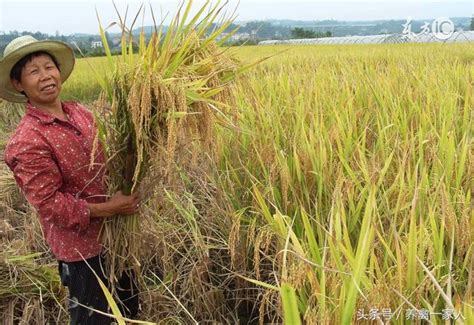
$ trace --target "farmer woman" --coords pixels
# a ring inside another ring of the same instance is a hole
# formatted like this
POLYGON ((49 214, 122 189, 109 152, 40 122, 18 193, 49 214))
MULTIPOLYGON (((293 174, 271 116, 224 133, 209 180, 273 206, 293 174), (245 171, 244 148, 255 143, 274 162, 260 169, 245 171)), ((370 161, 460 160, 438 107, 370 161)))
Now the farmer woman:
MULTIPOLYGON (((15 180, 30 204, 37 210, 45 239, 58 261, 59 271, 62 282, 69 289, 69 308, 71 324, 107 324, 111 322, 110 318, 93 310, 107 312, 108 303, 91 268, 106 282, 102 269, 101 246, 99 239, 99 231, 105 218, 136 213, 140 202, 137 194, 127 196, 118 191, 108 200, 104 199, 107 191, 104 185, 105 157, 102 146, 96 152, 95 157, 91 157, 96 129, 92 113, 78 102, 61 102, 60 97, 61 87, 73 70, 75 59, 72 49, 62 42, 50 41, 38 41, 29 35, 13 39, 7 46, 0 64, 0 97, 11 102, 26 102, 26 112, 5 148, 4 157, 6 163, 14 174, 15 180)), ((117 291, 122 302, 122 309, 126 316, 133 317, 138 313, 137 289, 125 275, 119 282, 117 291)))

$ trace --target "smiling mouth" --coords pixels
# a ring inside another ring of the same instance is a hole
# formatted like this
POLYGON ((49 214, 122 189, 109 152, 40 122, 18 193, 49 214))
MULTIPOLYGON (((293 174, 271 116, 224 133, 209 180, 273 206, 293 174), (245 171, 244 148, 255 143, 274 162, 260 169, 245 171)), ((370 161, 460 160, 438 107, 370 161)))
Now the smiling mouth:
POLYGON ((41 87, 41 91, 47 91, 52 89, 56 87, 56 85, 52 84, 46 86, 42 88, 41 87))

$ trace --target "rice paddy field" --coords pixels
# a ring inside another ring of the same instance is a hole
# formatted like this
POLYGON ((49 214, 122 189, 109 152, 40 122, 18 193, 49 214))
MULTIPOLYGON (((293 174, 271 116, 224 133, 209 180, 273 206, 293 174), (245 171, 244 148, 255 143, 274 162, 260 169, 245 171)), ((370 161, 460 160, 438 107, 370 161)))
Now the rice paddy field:
MULTIPOLYGON (((474 324, 473 299, 473 188, 474 184, 473 129, 474 43, 459 44, 338 45, 328 46, 252 46, 227 49, 244 63, 268 58, 239 76, 232 89, 235 96, 230 125, 212 124, 214 150, 192 169, 179 174, 186 190, 176 193, 172 187, 158 186, 140 214, 141 320, 167 324, 213 323, 246 324, 282 323, 289 324, 474 324)), ((35 213, 19 192, 7 167, 2 163, 0 173, 0 238, 2 247, 0 261, 0 314, 3 324, 67 323, 67 291, 59 285, 56 263, 43 240, 35 213)), ((79 100, 94 110, 103 102, 97 100, 101 91, 93 70, 101 72, 106 58, 78 59, 74 73, 62 88, 63 100, 79 100)), ((21 107, 2 102, 0 106, 1 149, 21 117, 21 107)))

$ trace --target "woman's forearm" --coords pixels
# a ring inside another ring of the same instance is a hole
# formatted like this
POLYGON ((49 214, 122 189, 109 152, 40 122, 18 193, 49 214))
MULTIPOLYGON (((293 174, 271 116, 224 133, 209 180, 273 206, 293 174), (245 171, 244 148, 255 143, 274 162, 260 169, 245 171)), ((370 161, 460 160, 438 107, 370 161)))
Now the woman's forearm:
POLYGON ((116 212, 114 208, 111 204, 110 202, 105 202, 103 203, 87 203, 87 205, 90 211, 90 217, 110 217, 116 214, 116 212))

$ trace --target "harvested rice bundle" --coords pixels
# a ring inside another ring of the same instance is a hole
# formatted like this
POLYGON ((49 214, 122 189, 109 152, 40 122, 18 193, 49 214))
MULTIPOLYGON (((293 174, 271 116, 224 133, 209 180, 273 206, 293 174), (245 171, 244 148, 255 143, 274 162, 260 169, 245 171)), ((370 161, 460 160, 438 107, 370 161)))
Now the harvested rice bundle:
POLYGON ((60 280, 57 274, 55 265, 47 264, 39 264, 34 260, 43 253, 36 253, 17 255, 11 250, 4 250, 0 255, 0 279, 1 283, 0 290, 0 299, 5 299, 17 296, 39 295, 40 293, 44 297, 50 296, 52 298, 61 294, 60 280))
POLYGON ((64 323, 66 314, 62 306, 66 297, 66 291, 61 288, 59 276, 56 271, 57 267, 55 263, 49 263, 48 259, 41 261, 38 259, 42 253, 36 253, 30 254, 24 251, 20 253, 15 247, 15 241, 13 241, 10 246, 0 253, 0 322, 3 324, 31 324, 64 323))
MULTIPOLYGON (((213 125, 217 122, 229 125, 231 120, 228 116, 233 106, 232 84, 236 76, 250 67, 241 65, 221 46, 236 30, 217 40, 231 24, 233 19, 222 16, 223 8, 219 3, 212 6, 207 1, 193 17, 188 16, 193 5, 190 0, 185 8, 183 3, 165 32, 163 26, 156 27, 147 45, 143 28, 138 42, 138 54, 133 52, 134 44, 132 29, 139 13, 128 30, 119 14, 119 24, 122 30, 122 54, 118 58, 111 55, 104 32, 101 26, 102 39, 108 58, 108 67, 100 82, 104 90, 104 100, 111 104, 110 109, 97 115, 99 127, 99 138, 105 143, 109 159, 109 191, 121 190, 126 194, 139 189, 145 197, 153 194, 153 190, 158 183, 160 188, 177 189, 181 176, 196 163, 199 155, 213 154, 213 125)), ((137 258, 139 251, 139 219, 134 217, 117 218, 107 221, 103 233, 104 244, 109 254, 110 279, 133 266, 140 266, 137 258)))

